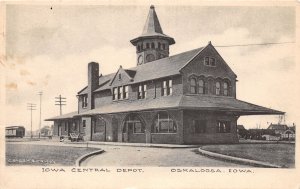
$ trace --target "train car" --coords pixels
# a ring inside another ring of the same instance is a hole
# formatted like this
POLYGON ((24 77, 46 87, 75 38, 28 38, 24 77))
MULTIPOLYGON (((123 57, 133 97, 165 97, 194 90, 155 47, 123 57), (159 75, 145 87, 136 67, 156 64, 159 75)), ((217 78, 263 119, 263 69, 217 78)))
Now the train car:
POLYGON ((13 137, 17 138, 18 137, 23 138, 25 134, 25 127, 21 126, 9 126, 5 128, 5 135, 7 138, 11 138, 13 137))

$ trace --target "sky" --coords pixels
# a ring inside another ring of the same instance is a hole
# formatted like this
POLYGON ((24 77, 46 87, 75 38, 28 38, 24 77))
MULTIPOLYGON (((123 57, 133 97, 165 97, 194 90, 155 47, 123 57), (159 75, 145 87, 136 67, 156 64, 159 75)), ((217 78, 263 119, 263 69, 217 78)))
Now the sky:
MULTIPOLYGON (((121 64, 125 69, 136 65, 136 58, 135 49, 129 41, 141 34, 145 22, 147 17, 150 5, 145 6, 63 5, 7 5, 6 10, 6 62, 4 66, 6 75, 6 125, 23 125, 30 129, 30 113, 27 109, 27 103, 37 103, 37 110, 33 111, 33 130, 38 129, 39 121, 39 91, 43 91, 42 102, 42 120, 59 115, 59 107, 54 105, 55 97, 61 95, 67 98, 67 105, 63 107, 63 114, 77 110, 77 92, 87 85, 87 64, 92 61, 100 62, 100 73, 107 74, 117 71, 121 64)), ((298 86, 296 82, 297 76, 295 57, 295 43, 290 43, 274 45, 219 47, 225 45, 289 42, 295 42, 295 9, 291 7, 277 7, 199 6, 167 6, 161 5, 155 7, 161 25, 164 33, 174 38, 177 44, 170 46, 170 56, 179 53, 204 46, 210 41, 228 64, 237 75, 237 98, 252 103, 286 112, 285 120, 287 124, 297 123, 297 94, 298 86)), ((243 116, 239 118, 238 124, 242 124, 247 128, 266 128, 269 124, 278 122, 278 116, 273 115, 263 116, 243 116)), ((42 125, 52 125, 52 122, 43 121, 42 125)))

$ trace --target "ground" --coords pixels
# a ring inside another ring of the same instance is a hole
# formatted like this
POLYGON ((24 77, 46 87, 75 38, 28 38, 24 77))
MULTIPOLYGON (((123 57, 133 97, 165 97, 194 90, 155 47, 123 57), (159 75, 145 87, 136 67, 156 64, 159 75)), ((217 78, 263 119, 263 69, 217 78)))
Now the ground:
POLYGON ((35 165, 40 166, 44 165, 67 166, 74 166, 76 159, 83 155, 93 151, 100 150, 96 148, 92 148, 61 146, 37 145, 24 144, 6 143, 6 165, 35 165))
POLYGON ((104 145, 100 148, 106 151, 104 153, 87 158, 81 165, 84 166, 144 166, 167 167, 182 166, 187 167, 191 166, 202 167, 249 167, 251 166, 240 165, 232 163, 219 160, 212 159, 201 155, 197 153, 197 148, 178 148, 174 149, 166 148, 142 147, 122 146, 112 146, 104 145))
POLYGON ((202 149, 222 154, 238 157, 254 160, 268 162, 277 165, 290 168, 295 167, 295 144, 233 144, 231 145, 206 145, 200 148, 202 148, 202 149))

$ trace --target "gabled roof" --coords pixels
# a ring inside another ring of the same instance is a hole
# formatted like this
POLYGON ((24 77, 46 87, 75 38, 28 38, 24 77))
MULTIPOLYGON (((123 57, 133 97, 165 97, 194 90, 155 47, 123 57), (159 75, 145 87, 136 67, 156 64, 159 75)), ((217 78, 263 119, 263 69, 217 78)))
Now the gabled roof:
POLYGON ((171 45, 175 43, 175 41, 173 38, 166 35, 163 32, 158 19, 155 9, 153 5, 151 5, 150 8, 148 16, 145 24, 143 30, 142 34, 138 37, 130 41, 134 45, 136 45, 137 41, 144 38, 153 38, 153 37, 157 38, 161 38, 166 39, 169 41, 169 45, 171 45))
POLYGON ((285 124, 270 124, 270 127, 269 125, 268 129, 277 130, 285 130, 289 129, 287 125, 285 124))
MULTIPOLYGON (((180 74, 180 71, 183 66, 201 51, 205 47, 200 47, 202 48, 199 48, 184 52, 179 54, 164 58, 144 64, 134 67, 127 69, 123 69, 133 80, 134 81, 130 84, 137 83, 157 79, 180 74)), ((95 92, 106 90, 111 88, 110 84, 116 76, 117 72, 116 73, 112 73, 107 75, 105 75, 99 78, 99 84, 100 82, 99 88, 94 91, 95 92), (103 84, 105 80, 106 81, 110 81, 110 82, 103 84), (102 82, 103 85, 101 85, 102 82)), ((86 94, 88 90, 84 88, 78 95, 86 94)))

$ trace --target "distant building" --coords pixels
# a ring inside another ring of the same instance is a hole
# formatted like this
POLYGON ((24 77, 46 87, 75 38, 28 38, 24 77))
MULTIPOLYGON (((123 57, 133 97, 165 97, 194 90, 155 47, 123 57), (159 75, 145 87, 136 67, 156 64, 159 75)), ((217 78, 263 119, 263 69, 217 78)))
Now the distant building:
POLYGON ((295 127, 294 123, 293 126, 289 127, 285 124, 270 124, 268 128, 268 130, 272 130, 276 133, 274 134, 280 135, 280 139, 283 140, 295 140, 295 127))
MULTIPOLYGON (((256 105, 236 99, 236 88, 237 76, 209 41, 206 46, 169 56, 169 46, 175 44, 174 38, 164 34, 159 22, 154 6, 151 6, 142 34, 130 41, 136 50, 136 66, 126 69, 121 66, 115 73, 104 75, 100 74, 99 64, 94 62, 88 64, 88 84, 78 92, 78 109, 70 113, 47 119, 54 122, 53 136, 68 136, 72 133, 81 133, 86 141, 103 141, 149 143, 195 144, 200 143, 238 143, 237 128, 237 121, 240 116, 247 115, 282 114, 283 112, 256 105)), ((122 56, 119 61, 122 62, 122 56)))

